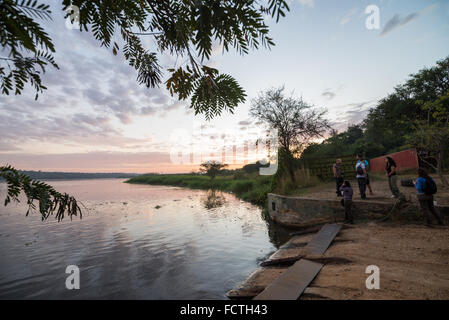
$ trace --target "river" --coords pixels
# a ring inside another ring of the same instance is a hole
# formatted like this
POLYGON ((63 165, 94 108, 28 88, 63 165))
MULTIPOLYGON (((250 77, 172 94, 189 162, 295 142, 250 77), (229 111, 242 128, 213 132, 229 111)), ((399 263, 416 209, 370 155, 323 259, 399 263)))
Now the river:
MULTIPOLYGON (((240 200, 231 194, 171 187, 127 184, 120 179, 50 181, 57 190, 73 194, 87 209, 83 209, 83 218, 65 219, 60 223, 51 218, 42 222, 38 212, 25 216, 26 206, 22 204, 11 204, 6 207, 0 205, 0 299, 226 299, 225 293, 240 283, 266 258, 287 239, 288 231, 265 221, 260 208, 240 200), (80 288, 73 290, 66 289, 66 268, 70 265, 78 266, 80 273, 80 288)), ((4 201, 6 184, 0 183, 0 202, 4 201)))

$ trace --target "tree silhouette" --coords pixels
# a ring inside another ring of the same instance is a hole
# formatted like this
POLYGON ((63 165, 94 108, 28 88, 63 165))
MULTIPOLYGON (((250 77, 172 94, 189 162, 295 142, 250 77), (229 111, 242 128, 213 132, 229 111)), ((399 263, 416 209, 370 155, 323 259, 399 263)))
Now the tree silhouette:
MULTIPOLYGON (((261 46, 269 48, 274 44, 264 18, 264 13, 276 17, 276 21, 290 9, 285 0, 269 0, 265 5, 256 0, 210 0, 206 1, 194 0, 116 0, 112 1, 98 0, 61 0, 67 18, 76 20, 79 24, 80 31, 91 32, 100 45, 111 50, 116 55, 121 51, 128 64, 137 71, 137 81, 148 87, 156 87, 162 83, 163 71, 158 58, 158 54, 176 55, 182 63, 174 68, 166 69, 170 75, 165 84, 171 95, 176 95, 181 101, 190 98, 195 114, 204 114, 207 119, 220 114, 225 110, 232 112, 237 105, 245 100, 245 92, 231 75, 221 73, 205 64, 212 54, 214 41, 223 46, 223 52, 233 48, 242 55, 261 46), (154 38, 156 46, 150 50, 145 47, 142 40, 145 36, 154 38), (77 12, 71 12, 75 7, 77 12)), ((3 94, 20 94, 28 81, 36 89, 36 96, 46 88, 41 81, 41 75, 48 64, 58 68, 53 56, 55 49, 51 39, 36 20, 51 19, 51 12, 48 5, 38 4, 37 0, 1 0, 0 5, 0 42, 7 57, 1 57, 0 78, 0 88, 3 94)))
POLYGON ((63 219, 66 213, 71 219, 79 214, 80 218, 82 217, 82 212, 75 198, 66 193, 60 193, 56 191, 49 185, 43 182, 31 179, 30 177, 22 173, 20 173, 9 165, 0 167, 0 178, 5 178, 7 185, 7 195, 4 204, 6 207, 11 201, 20 202, 19 196, 23 190, 28 208, 26 215, 28 215, 31 211, 38 210, 42 216, 42 220, 46 220, 50 216, 54 214, 56 219, 60 221, 63 219), (38 201, 38 206, 35 205, 34 201, 38 201))
POLYGON ((284 93, 284 87, 270 89, 261 93, 257 98, 253 100, 250 110, 250 114, 257 119, 265 123, 271 128, 276 129, 278 133, 279 144, 283 152, 280 153, 279 160, 285 162, 280 164, 281 166, 285 165, 289 171, 292 181, 294 180, 293 156, 301 152, 311 139, 321 137, 330 127, 329 122, 324 117, 326 110, 321 110, 314 108, 302 100, 292 97, 287 97, 284 93))
POLYGON ((222 164, 221 162, 213 160, 209 160, 211 161, 207 161, 201 164, 199 171, 206 174, 212 179, 214 179, 217 174, 224 168, 228 166, 227 164, 222 164))

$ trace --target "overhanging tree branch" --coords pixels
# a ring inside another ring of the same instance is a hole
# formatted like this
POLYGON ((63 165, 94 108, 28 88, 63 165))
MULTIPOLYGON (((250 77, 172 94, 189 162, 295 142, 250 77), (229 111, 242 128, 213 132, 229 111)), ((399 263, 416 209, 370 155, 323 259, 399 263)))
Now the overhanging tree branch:
POLYGON ((6 179, 7 189, 7 193, 4 204, 5 206, 12 202, 20 202, 20 195, 22 191, 25 196, 28 207, 26 214, 28 216, 30 212, 37 210, 39 211, 42 217, 42 221, 46 220, 49 216, 54 215, 56 220, 60 221, 63 220, 66 214, 71 220, 73 216, 78 216, 82 219, 82 212, 75 198, 66 193, 59 193, 51 186, 43 182, 31 179, 30 177, 20 172, 8 165, 0 167, 0 178, 6 179))

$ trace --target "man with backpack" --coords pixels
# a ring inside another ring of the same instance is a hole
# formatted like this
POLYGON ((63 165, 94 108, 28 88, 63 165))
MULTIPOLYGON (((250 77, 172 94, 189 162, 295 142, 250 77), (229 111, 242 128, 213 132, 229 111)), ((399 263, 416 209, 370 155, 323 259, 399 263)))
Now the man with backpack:
POLYGON ((368 172, 370 167, 369 165, 369 161, 366 159, 363 160, 363 161, 365 165, 366 173, 366 184, 368 189, 370 193, 370 195, 374 195, 370 182, 369 174, 368 172))
POLYGON ((432 213, 437 220, 439 225, 445 225, 441 216, 436 210, 434 204, 434 195, 437 191, 437 187, 435 182, 427 173, 425 169, 419 168, 418 173, 419 177, 417 179, 414 183, 416 187, 418 194, 417 196, 419 201, 422 212, 425 217, 427 226, 431 226, 431 217, 429 211, 432 213))
POLYGON ((367 199, 366 194, 366 185, 367 187, 366 180, 367 175, 365 163, 362 160, 362 156, 361 154, 357 154, 357 160, 355 168, 356 168, 356 176, 358 183, 360 193, 362 201, 367 199))

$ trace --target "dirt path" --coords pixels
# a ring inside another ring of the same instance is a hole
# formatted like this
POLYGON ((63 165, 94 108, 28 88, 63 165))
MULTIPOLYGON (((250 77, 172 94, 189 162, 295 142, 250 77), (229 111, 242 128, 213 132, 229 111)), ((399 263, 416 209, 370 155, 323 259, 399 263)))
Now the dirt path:
MULTIPOLYGON (((395 224, 390 223, 369 223, 352 226, 345 225, 323 256, 317 257, 305 255, 304 248, 314 234, 295 236, 270 257, 270 260, 281 259, 285 261, 298 256, 326 264, 321 271, 302 296, 301 299, 449 299, 449 227, 437 227, 431 228, 419 225, 411 225, 395 224), (380 270, 380 289, 367 289, 365 283, 368 276, 365 271, 368 265, 376 265, 380 270)), ((256 295, 288 268, 288 264, 282 264, 257 269, 238 290, 231 290, 228 295, 235 298, 250 298, 256 295)))

